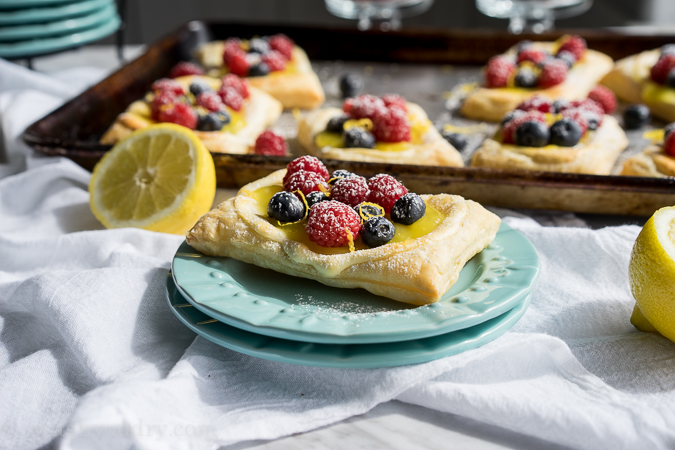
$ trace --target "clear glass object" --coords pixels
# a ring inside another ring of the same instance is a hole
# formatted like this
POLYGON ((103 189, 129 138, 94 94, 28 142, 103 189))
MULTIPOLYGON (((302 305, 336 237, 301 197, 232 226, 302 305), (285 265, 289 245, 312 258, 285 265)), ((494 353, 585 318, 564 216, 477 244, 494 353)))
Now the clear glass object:
POLYGON ((346 19, 357 20, 357 27, 361 30, 367 30, 376 27, 384 31, 401 29, 401 19, 407 17, 421 14, 427 11, 433 3, 434 0, 325 0, 325 4, 328 11, 335 16, 346 19))
POLYGON ((593 0, 476 0, 476 7, 482 13, 488 16, 497 18, 510 19, 509 28, 510 33, 519 34, 525 32, 542 33, 553 28, 555 19, 562 19, 579 15, 587 11, 592 5, 593 0))

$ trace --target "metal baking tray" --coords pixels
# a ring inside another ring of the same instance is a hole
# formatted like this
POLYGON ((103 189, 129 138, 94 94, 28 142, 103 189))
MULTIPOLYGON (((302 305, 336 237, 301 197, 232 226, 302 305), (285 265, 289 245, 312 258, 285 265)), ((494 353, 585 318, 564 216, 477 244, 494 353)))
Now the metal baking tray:
MULTIPOLYGON (((190 59, 192 51, 200 44, 213 39, 285 33, 306 50, 326 90, 328 105, 339 105, 337 78, 345 72, 360 73, 365 81, 365 91, 374 94, 397 93, 422 106, 438 126, 449 123, 461 126, 478 125, 463 156, 468 164, 474 149, 494 130, 494 126, 469 121, 457 115, 452 88, 464 82, 479 81, 482 66, 491 56, 504 51, 522 39, 554 40, 565 32, 532 36, 515 36, 497 31, 473 30, 405 30, 397 32, 360 31, 345 29, 192 21, 149 47, 146 53, 27 128, 21 138, 38 153, 51 156, 65 156, 90 170, 110 147, 98 143, 98 139, 128 105, 144 95, 154 80, 166 75, 177 61, 190 59)), ((470 168, 457 168, 325 160, 329 169, 344 168, 367 177, 382 172, 394 174, 411 190, 420 193, 453 193, 490 205, 512 208, 550 209, 592 213, 649 215, 659 208, 675 204, 675 179, 661 179, 470 168)), ((213 154, 219 187, 236 188, 285 166, 293 158, 252 155, 213 154)), ((587 39, 589 47, 605 53, 616 59, 675 41, 675 36, 626 35, 619 32, 574 30, 587 39)), ((292 112, 286 111, 274 128, 286 137, 294 154, 301 154, 302 150, 295 139, 295 120, 292 112)), ((642 136, 642 131, 628 133, 631 144, 617 163, 649 144, 642 136)))

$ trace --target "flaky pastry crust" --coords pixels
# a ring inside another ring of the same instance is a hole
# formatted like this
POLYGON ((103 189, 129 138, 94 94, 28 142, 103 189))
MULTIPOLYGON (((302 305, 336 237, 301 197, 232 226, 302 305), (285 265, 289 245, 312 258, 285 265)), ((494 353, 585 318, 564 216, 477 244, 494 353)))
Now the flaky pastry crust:
POLYGON ((602 126, 597 129, 588 141, 580 143, 573 147, 525 147, 508 144, 503 144, 493 139, 487 139, 483 144, 474 154, 471 165, 475 167, 486 167, 508 169, 516 169, 605 175, 609 174, 618 156, 628 146, 628 139, 615 118, 605 114, 602 126))
POLYGON ((662 145, 653 144, 641 152, 625 161, 622 168, 620 175, 631 176, 654 177, 662 178, 671 177, 675 177, 675 158, 670 156, 665 153, 662 145))
POLYGON ((410 304, 421 305, 436 302, 457 281, 459 273, 469 259, 482 250, 495 238, 501 220, 477 203, 455 195, 440 194, 421 196, 425 201, 443 214, 444 218, 437 228, 425 236, 379 247, 341 254, 327 255, 316 253, 303 243, 288 239, 283 231, 265 220, 266 213, 261 211, 252 193, 264 186, 281 185, 285 169, 242 187, 237 196, 224 202, 203 217, 186 235, 187 243, 200 252, 213 256, 226 256, 291 275, 315 280, 327 285, 344 288, 363 288, 375 294, 410 304))

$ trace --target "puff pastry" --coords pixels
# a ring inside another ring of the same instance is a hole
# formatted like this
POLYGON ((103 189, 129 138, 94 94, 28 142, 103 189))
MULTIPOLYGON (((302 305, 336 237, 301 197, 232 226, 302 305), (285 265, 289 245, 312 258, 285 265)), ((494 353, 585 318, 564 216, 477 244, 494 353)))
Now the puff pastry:
MULTIPOLYGON (((580 100, 586 98, 591 89, 613 68, 613 61, 609 56, 593 50, 587 49, 581 59, 570 69, 564 82, 546 89, 500 88, 479 88, 469 94, 461 107, 461 113, 468 118, 496 122, 501 120, 506 113, 514 109, 525 100, 536 95, 541 95, 550 99, 580 100)), ((549 51, 555 43, 534 42, 533 46, 549 51)), ((506 53, 516 53, 513 48, 506 53)))
MULTIPOLYGON (((325 96, 320 80, 312 68, 306 53, 300 47, 294 46, 292 53, 292 58, 288 68, 283 71, 271 73, 265 76, 247 78, 250 84, 268 93, 281 102, 285 109, 295 108, 308 109, 313 109, 323 104, 325 96)), ((213 41, 200 46, 195 52, 196 57, 212 76, 222 76, 225 72, 223 65, 223 54, 225 47, 225 41, 213 41)))
POLYGON ((401 164, 432 165, 462 167, 464 166, 461 154, 441 136, 439 132, 431 125, 425 112, 419 105, 407 102, 408 115, 413 117, 413 122, 422 123, 428 123, 428 129, 422 137, 422 143, 412 145, 409 149, 401 151, 391 151, 362 148, 352 148, 318 147, 315 142, 318 134, 324 131, 331 118, 342 115, 343 111, 338 108, 326 108, 308 113, 301 120, 298 126, 298 139, 309 154, 322 158, 355 161, 396 163, 401 164))
POLYGON ((609 175, 618 156, 628 146, 628 139, 615 118, 609 115, 605 115, 601 126, 589 135, 587 139, 572 147, 558 147, 549 145, 545 147, 526 147, 508 144, 503 144, 493 139, 487 139, 483 144, 474 154, 471 166, 496 168, 594 174, 603 175, 609 175))
POLYGON ((665 153, 662 145, 653 144, 640 153, 626 160, 623 165, 620 175, 632 176, 653 177, 665 178, 666 177, 675 177, 675 159, 665 153))
MULTIPOLYGON (((205 145, 208 150, 215 153, 224 153, 243 154, 248 153, 258 136, 278 119, 282 112, 282 106, 280 102, 265 92, 256 88, 250 87, 250 96, 246 101, 242 110, 245 126, 235 133, 224 131, 194 131, 197 136, 205 145)), ((156 122, 151 119, 150 106, 145 100, 138 100, 130 105, 127 110, 118 116, 116 120, 100 139, 100 143, 113 145, 134 131, 148 126, 156 122)), ((216 91, 220 86, 220 80, 215 78, 200 76, 188 76, 175 79, 188 91, 190 83, 198 80, 208 82, 216 91)))
POLYGON ((500 224, 500 219, 477 203, 455 195, 440 194, 422 196, 426 203, 440 212, 443 218, 437 227, 425 236, 374 248, 339 254, 323 254, 312 251, 307 245, 287 238, 282 228, 276 227, 266 220, 267 213, 262 211, 253 193, 264 186, 281 185, 285 169, 244 186, 235 197, 222 203, 203 217, 186 235, 187 243, 202 253, 213 256, 226 256, 291 275, 316 280, 326 285, 344 288, 363 288, 373 293, 406 303, 421 305, 436 302, 456 281, 462 268, 469 259, 482 250, 494 239, 500 224))

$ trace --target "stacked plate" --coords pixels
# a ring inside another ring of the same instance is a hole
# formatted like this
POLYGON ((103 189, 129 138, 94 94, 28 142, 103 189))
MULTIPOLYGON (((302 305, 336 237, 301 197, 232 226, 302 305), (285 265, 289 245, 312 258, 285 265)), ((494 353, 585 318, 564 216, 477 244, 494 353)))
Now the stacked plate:
POLYGON ((0 58, 23 58, 51 53, 79 46, 100 39, 113 33, 120 27, 121 21, 116 8, 115 0, 0 0, 0 58))
POLYGON ((328 287, 317 282, 285 275, 232 259, 205 256, 184 243, 176 253, 166 287, 166 297, 172 311, 184 324, 200 335, 220 345, 245 354, 275 361, 323 367, 364 368, 395 366, 425 362, 475 348, 499 337, 518 321, 529 305, 531 292, 539 274, 539 260, 535 249, 526 238, 503 223, 496 238, 491 245, 469 261, 461 272, 458 280, 438 303, 416 307, 374 295, 362 289, 343 289, 328 287))

